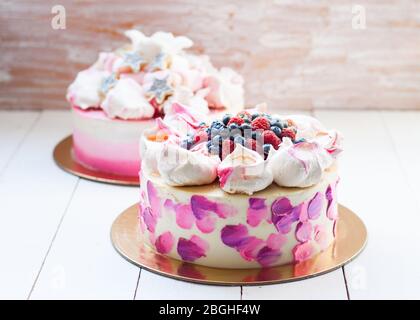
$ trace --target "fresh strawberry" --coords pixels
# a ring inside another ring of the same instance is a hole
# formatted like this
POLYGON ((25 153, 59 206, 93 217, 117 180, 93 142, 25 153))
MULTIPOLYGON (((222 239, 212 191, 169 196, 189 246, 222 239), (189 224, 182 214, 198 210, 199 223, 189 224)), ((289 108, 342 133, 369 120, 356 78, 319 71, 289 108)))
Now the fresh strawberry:
POLYGON ((280 142, 281 144, 281 140, 273 131, 267 130, 263 132, 264 145, 265 144, 270 144, 276 149, 278 149, 280 142))
POLYGON ((257 129, 268 130, 270 129, 270 123, 268 119, 262 116, 260 116, 256 118, 251 122, 252 129, 257 130, 257 129))

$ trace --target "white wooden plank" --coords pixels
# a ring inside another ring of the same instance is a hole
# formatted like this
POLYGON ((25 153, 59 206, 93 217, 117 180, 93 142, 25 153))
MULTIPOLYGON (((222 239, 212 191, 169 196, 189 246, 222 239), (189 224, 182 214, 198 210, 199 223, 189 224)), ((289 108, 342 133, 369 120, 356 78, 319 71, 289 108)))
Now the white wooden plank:
POLYGON ((382 116, 387 130, 397 154, 399 160, 406 179, 412 191, 417 196, 414 198, 420 202, 420 190, 418 186, 420 179, 420 112, 382 112, 382 116))
POLYGON ((229 287, 213 286, 196 284, 175 280, 158 275, 142 269, 136 295, 136 300, 150 300, 154 299, 163 300, 174 300, 178 299, 183 300, 214 300, 218 299, 225 300, 240 300, 241 295, 239 286, 229 287))
POLYGON ((30 299, 133 299, 139 273, 139 268, 127 262, 113 248, 110 239, 110 230, 112 223, 118 214, 138 200, 138 188, 109 185, 80 180, 79 184, 72 201, 68 209, 59 232, 53 244, 30 299))
POLYGON ((243 287, 243 292, 242 299, 245 300, 249 299, 252 300, 315 300, 332 299, 336 300, 341 299, 347 299, 346 289, 343 277, 342 269, 341 268, 333 272, 320 276, 300 281, 274 285, 270 285, 259 287, 243 287))
POLYGON ((420 215, 411 191, 405 179, 389 135, 378 112, 316 112, 318 118, 329 127, 341 130, 345 138, 345 151, 340 161, 340 170, 341 180, 339 188, 340 202, 352 209, 364 220, 368 229, 368 245, 364 252, 354 261, 344 268, 351 299, 385 299, 420 298, 420 253, 418 249, 418 232, 417 227, 420 223, 420 215))
POLYGON ((32 112, 24 111, 26 112, 6 111, 0 111, 0 174, 1 174, 20 145, 28 132, 32 127, 40 115, 40 112, 32 112))
POLYGON ((77 178, 64 172, 55 165, 52 156, 52 152, 56 143, 70 132, 70 114, 66 112, 45 112, 22 144, 3 174, 0 181, 0 250, 1 254, 0 273, 0 298, 26 298, 29 293, 57 227, 58 224, 76 185, 77 178))

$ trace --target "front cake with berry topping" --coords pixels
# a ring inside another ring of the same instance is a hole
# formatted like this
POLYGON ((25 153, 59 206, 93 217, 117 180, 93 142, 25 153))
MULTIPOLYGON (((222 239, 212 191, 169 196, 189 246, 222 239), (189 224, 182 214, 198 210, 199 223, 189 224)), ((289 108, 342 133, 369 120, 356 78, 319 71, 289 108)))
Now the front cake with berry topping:
POLYGON ((212 267, 231 268, 253 268, 274 266, 305 261, 332 245, 335 237, 338 216, 337 189, 338 178, 337 157, 341 150, 341 137, 335 130, 328 130, 316 119, 306 116, 275 116, 254 109, 233 115, 228 114, 210 123, 202 123, 194 128, 184 123, 184 130, 179 130, 180 120, 175 127, 171 118, 158 119, 154 128, 144 132, 140 142, 144 156, 141 174, 141 196, 139 206, 139 228, 145 240, 156 252, 184 261, 212 267))
POLYGON ((73 121, 73 152, 78 162, 94 170, 126 176, 138 176, 140 164, 138 140, 143 130, 152 126, 155 118, 171 112, 173 103, 181 104, 198 117, 230 110, 237 111, 243 108, 243 79, 230 68, 215 69, 207 56, 191 54, 187 51, 193 44, 189 38, 181 36, 175 37, 171 33, 157 32, 149 37, 136 30, 129 30, 125 34, 131 40, 130 44, 111 52, 101 52, 96 62, 87 69, 80 72, 68 89, 67 98, 72 107, 73 121))

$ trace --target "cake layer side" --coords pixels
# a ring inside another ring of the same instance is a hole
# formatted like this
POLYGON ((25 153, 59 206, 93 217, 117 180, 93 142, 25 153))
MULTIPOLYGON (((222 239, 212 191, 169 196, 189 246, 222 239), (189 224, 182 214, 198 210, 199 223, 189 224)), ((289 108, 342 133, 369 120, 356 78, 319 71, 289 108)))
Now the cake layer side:
POLYGON ((154 120, 125 121, 126 120, 112 120, 101 114, 103 111, 84 111, 73 108, 73 149, 74 155, 79 162, 89 168, 98 171, 127 176, 137 176, 139 172, 140 166, 139 146, 138 142, 143 130, 153 125, 154 120))
POLYGON ((141 196, 139 210, 139 226, 147 242, 158 252, 174 258, 206 266, 228 268, 245 268, 266 267, 307 260, 317 253, 327 248, 334 240, 336 223, 338 217, 336 193, 338 178, 336 168, 326 172, 321 182, 309 188, 284 188, 274 185, 251 196, 236 194, 228 194, 221 190, 217 183, 199 187, 171 187, 162 182, 159 177, 142 172, 141 183, 141 196))

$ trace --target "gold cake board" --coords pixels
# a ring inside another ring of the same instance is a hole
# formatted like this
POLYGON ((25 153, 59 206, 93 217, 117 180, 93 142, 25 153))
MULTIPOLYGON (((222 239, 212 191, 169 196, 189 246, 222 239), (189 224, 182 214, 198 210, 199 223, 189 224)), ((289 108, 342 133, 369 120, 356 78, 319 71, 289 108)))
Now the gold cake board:
POLYGON ((367 230, 361 219, 354 212, 339 204, 339 215, 337 235, 336 241, 324 251, 303 262, 275 267, 255 269, 230 269, 214 268, 197 265, 170 258, 157 253, 143 242, 138 223, 137 204, 128 208, 117 217, 111 228, 111 239, 114 247, 120 255, 130 262, 149 271, 168 277, 185 281, 210 285, 254 285, 275 284, 300 280, 321 275, 339 268, 353 259, 363 250, 367 240, 367 230))
POLYGON ((136 177, 122 176, 113 174, 105 173, 93 170, 86 167, 77 162, 74 158, 72 150, 73 142, 71 134, 58 143, 55 148, 53 153, 53 157, 57 165, 65 171, 82 178, 98 182, 121 185, 132 186, 139 186, 139 180, 138 176, 136 177))

